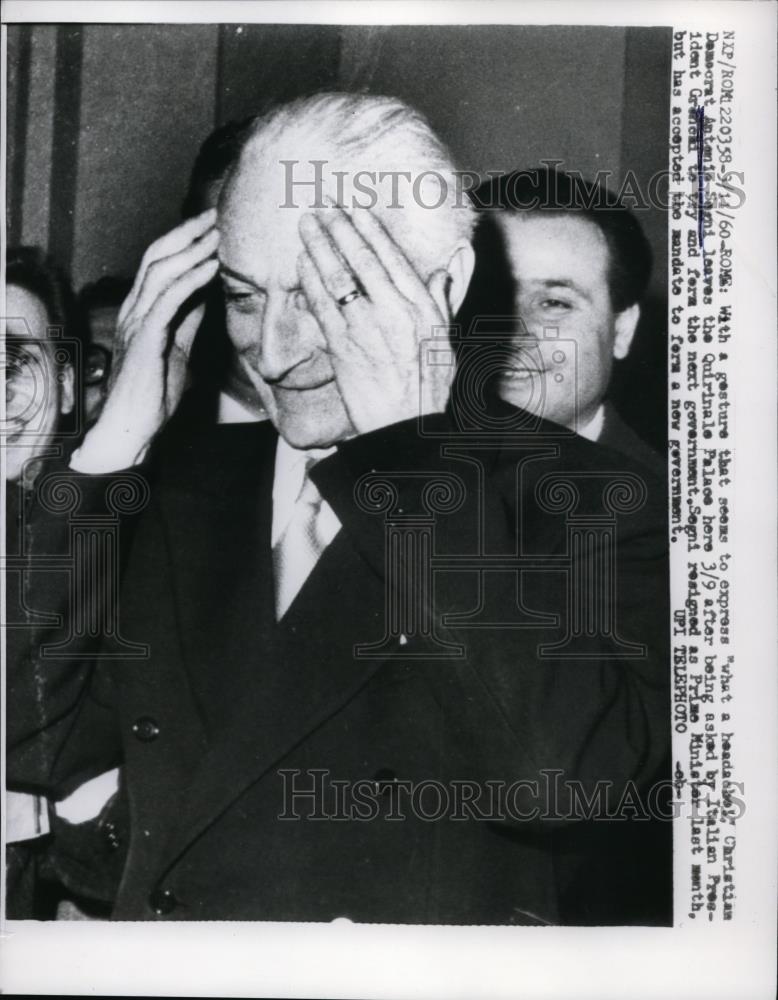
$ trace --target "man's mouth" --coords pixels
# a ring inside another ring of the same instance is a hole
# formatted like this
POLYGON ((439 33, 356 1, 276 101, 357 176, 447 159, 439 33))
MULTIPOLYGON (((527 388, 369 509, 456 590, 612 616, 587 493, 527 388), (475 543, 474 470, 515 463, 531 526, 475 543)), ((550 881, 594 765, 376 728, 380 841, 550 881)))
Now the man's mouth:
POLYGON ((505 368, 501 374, 502 378, 512 381, 525 382, 539 377, 547 373, 547 369, 543 368, 527 366, 528 367, 505 368))
POLYGON ((332 384, 335 380, 335 376, 331 376, 326 379, 312 383, 294 384, 290 384, 276 383, 273 387, 274 391, 281 390, 285 392, 308 392, 323 388, 328 385, 332 384))

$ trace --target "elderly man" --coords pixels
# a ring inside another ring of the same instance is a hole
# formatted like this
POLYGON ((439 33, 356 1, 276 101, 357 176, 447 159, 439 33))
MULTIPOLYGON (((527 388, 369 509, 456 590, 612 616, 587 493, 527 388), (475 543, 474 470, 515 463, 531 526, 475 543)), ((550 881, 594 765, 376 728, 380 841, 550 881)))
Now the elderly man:
MULTIPOLYGON (((61 481, 75 485, 80 509, 141 508, 119 536, 125 562, 118 614, 103 640, 111 659, 96 659, 87 634, 71 642, 72 663, 49 659, 30 676, 17 676, 9 765, 17 782, 58 794, 116 761, 123 761, 130 813, 126 863, 113 914, 120 919, 267 919, 482 923, 551 923, 578 918, 571 899, 594 864, 591 805, 607 789, 611 809, 658 776, 669 739, 662 492, 628 461, 616 487, 596 447, 503 403, 483 413, 484 434, 470 435, 451 408, 452 350, 444 334, 466 291, 472 267, 472 211, 461 197, 448 153, 419 114, 394 99, 329 93, 276 109, 249 129, 215 211, 188 221, 149 248, 120 318, 121 356, 103 413, 66 469, 52 470, 40 493, 39 546, 57 551, 67 530, 51 498, 61 481), (183 391, 188 351, 201 314, 196 294, 219 270, 224 283, 229 337, 272 420, 266 423, 222 425, 168 441, 163 427, 183 391), (581 515, 588 526, 583 548, 571 540, 581 515)), ((654 858, 643 853, 640 870, 621 864, 611 884, 593 879, 585 902, 602 922, 640 919, 634 891, 655 892, 654 858), (619 904, 609 895, 617 883, 629 887, 619 904)), ((112 588, 86 587, 93 619, 112 588)), ((659 910, 667 921, 670 871, 665 869, 659 910)), ((669 824, 658 855, 668 862, 669 824)))
POLYGON ((626 424, 607 397, 615 362, 628 356, 640 315, 640 304, 648 286, 652 263, 651 249, 637 218, 602 186, 547 167, 493 177, 478 188, 474 201, 485 211, 477 242, 482 247, 469 298, 462 310, 470 316, 501 313, 518 319, 493 388, 501 398, 642 462, 658 475, 666 474, 661 457, 626 424))

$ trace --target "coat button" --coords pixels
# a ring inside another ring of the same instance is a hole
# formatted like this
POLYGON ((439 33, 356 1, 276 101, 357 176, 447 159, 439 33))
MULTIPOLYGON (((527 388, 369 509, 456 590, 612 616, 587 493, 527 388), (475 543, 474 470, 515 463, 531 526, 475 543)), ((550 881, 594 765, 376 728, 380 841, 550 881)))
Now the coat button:
POLYGON ((160 729, 158 724, 154 718, 144 716, 137 719, 132 726, 132 732, 139 741, 144 742, 151 742, 157 739, 160 733, 160 729))
POLYGON ((173 892, 168 889, 157 888, 151 894, 149 898, 149 904, 152 910, 158 915, 164 916, 172 912, 178 904, 178 902, 173 892))

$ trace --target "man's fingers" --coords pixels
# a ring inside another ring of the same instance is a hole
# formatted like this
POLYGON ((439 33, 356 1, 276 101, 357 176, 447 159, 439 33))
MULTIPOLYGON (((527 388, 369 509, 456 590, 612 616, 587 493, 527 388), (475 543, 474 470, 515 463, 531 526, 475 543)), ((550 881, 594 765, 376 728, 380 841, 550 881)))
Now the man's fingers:
MULTIPOLYGON (((339 308, 324 284, 317 268, 308 253, 301 253, 298 259, 298 274, 303 292, 311 312, 322 330, 329 346, 335 341, 336 335, 341 334, 346 326, 346 322, 339 308)), ((347 309, 356 304, 359 300, 355 300, 347 309)))
POLYGON ((186 221, 150 244, 143 256, 132 288, 121 308, 119 319, 120 323, 134 307, 145 278, 147 269, 151 263, 174 254, 185 248, 195 240, 203 236, 216 222, 216 209, 209 209, 186 221))
POLYGON ((334 301, 348 295, 355 290, 359 290, 360 284, 352 269, 333 243, 323 225, 313 213, 306 213, 300 220, 299 229, 304 245, 320 276, 324 287, 334 301))
POLYGON ((219 235, 217 229, 210 229, 203 237, 168 257, 159 259, 151 263, 146 270, 144 280, 137 297, 134 311, 143 317, 151 310, 158 298, 164 294, 170 286, 189 270, 198 266, 204 259, 212 257, 218 245, 219 235))
POLYGON ((205 315, 205 304, 201 303, 185 316, 175 331, 174 336, 174 344, 187 358, 191 350, 194 339, 205 315))
POLYGON ((142 266, 150 264, 154 261, 177 253, 202 236, 214 226, 217 215, 215 209, 208 209, 199 215, 187 220, 158 239, 147 248, 142 261, 142 266))
POLYGON ((166 330, 181 307, 193 293, 208 283, 214 276, 218 269, 218 259, 211 257, 188 270, 176 280, 171 283, 157 299, 152 309, 146 317, 146 323, 156 331, 166 330))
MULTIPOLYGON (((357 230, 348 214, 338 206, 330 209, 320 211, 316 217, 329 236, 337 251, 343 258, 360 285, 366 292, 370 299, 377 303, 386 302, 398 291, 375 251, 357 230)), ((327 277, 323 275, 326 286, 327 277)))
POLYGON ((409 260, 382 224, 371 210, 356 208, 351 217, 355 228, 376 253, 393 284, 409 300, 419 302, 427 293, 426 286, 409 260))

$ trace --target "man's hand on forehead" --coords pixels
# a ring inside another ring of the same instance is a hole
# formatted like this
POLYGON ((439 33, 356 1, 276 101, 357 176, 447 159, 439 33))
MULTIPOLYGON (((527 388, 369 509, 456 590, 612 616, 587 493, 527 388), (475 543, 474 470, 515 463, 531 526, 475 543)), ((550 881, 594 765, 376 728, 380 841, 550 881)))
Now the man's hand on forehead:
POLYGON ((422 364, 423 341, 433 336, 449 319, 444 314, 446 270, 437 271, 426 284, 381 222, 367 209, 357 209, 351 216, 336 205, 302 215, 299 229, 305 249, 298 261, 299 278, 309 306, 326 339, 341 396, 353 425, 361 433, 446 407, 454 371, 453 366, 430 366, 422 364))

